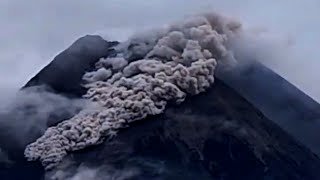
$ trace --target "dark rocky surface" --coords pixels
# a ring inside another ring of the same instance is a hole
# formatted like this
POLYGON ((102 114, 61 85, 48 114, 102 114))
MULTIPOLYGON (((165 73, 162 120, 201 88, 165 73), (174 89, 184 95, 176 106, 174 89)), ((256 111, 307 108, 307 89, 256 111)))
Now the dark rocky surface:
POLYGON ((265 115, 269 119, 279 124, 283 128, 296 137, 300 141, 307 145, 316 153, 320 156, 320 142, 318 138, 320 126, 320 106, 317 102, 293 85, 280 76, 275 73, 271 70, 256 61, 244 68, 239 68, 232 71, 218 74, 218 77, 251 103, 265 115))
POLYGON ((99 36, 92 35, 88 35, 79 39, 75 42, 67 49, 55 57, 53 61, 44 68, 25 85, 24 88, 32 86, 41 85, 46 85, 48 86, 57 92, 76 95, 78 96, 85 93, 86 90, 81 86, 81 80, 84 73, 93 69, 95 64, 100 58, 110 56, 114 51, 110 48, 119 43, 114 41, 108 42, 104 40, 99 36))
POLYGON ((130 179, 224 179, 229 180, 284 179, 319 179, 320 162, 317 156, 296 141, 276 125, 266 118, 248 102, 218 79, 213 87, 207 92, 189 99, 179 106, 170 106, 163 115, 148 118, 135 124, 131 127, 120 132, 118 136, 111 142, 70 155, 68 159, 69 163, 62 169, 75 169, 79 166, 84 166, 99 170, 99 178, 106 179, 115 176, 115 172, 121 172, 135 169, 136 174, 132 175, 130 179), (108 169, 113 169, 108 174, 108 169))
MULTIPOLYGON (((61 165, 46 175, 50 176, 59 172, 66 172, 66 177, 71 176, 79 171, 79 166, 97 170, 97 179, 123 178, 140 180, 147 179, 204 179, 248 180, 252 179, 279 180, 287 179, 294 180, 317 180, 320 175, 320 159, 307 148, 301 144, 270 120, 271 118, 287 119, 303 117, 300 108, 304 108, 304 113, 316 118, 318 117, 313 108, 309 109, 308 100, 301 98, 302 102, 296 101, 289 103, 293 108, 283 109, 283 115, 271 110, 269 115, 265 109, 264 105, 273 106, 279 106, 277 101, 270 101, 267 89, 263 89, 265 93, 263 94, 268 101, 265 105, 263 100, 259 101, 246 96, 243 89, 232 90, 241 87, 232 85, 232 77, 219 76, 212 88, 207 92, 197 96, 188 98, 185 102, 178 106, 170 105, 164 114, 146 119, 131 125, 129 129, 123 129, 116 138, 99 146, 89 148, 70 154, 61 165), (243 98, 249 99, 250 103, 243 98)), ((57 57, 28 83, 26 87, 43 84, 50 86, 57 93, 79 96, 84 90, 80 87, 82 74, 101 57, 106 56, 113 51, 109 49, 109 43, 98 41, 106 46, 98 51, 94 48, 82 48, 85 42, 89 43, 84 47, 94 47, 95 41, 88 36, 78 41, 57 57)), ((39 163, 28 163, 20 156, 11 163, 0 163, 0 177, 5 180, 38 179, 44 179, 44 172, 39 163)), ((303 95, 297 89, 295 94, 288 93, 286 88, 277 89, 289 97, 299 98, 303 95)), ((264 84, 277 84, 278 79, 263 79, 264 84)), ((266 78, 274 76, 272 71, 264 71, 266 78)), ((21 151, 10 151, 8 155, 24 153, 21 151)), ((0 148, 8 145, 1 143, 0 148)), ((251 74, 250 68, 246 73, 251 74)), ((284 103, 284 107, 290 106, 284 103)))

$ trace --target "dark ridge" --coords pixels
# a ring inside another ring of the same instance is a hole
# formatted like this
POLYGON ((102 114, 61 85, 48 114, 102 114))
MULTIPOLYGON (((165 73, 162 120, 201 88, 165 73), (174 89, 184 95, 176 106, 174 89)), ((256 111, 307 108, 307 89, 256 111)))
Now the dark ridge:
POLYGON ((61 93, 67 94, 71 94, 77 96, 83 95, 86 91, 81 85, 81 80, 85 72, 92 70, 94 67, 94 65, 100 58, 109 56, 115 51, 110 47, 112 47, 118 44, 118 42, 114 41, 109 42, 104 40, 99 36, 93 35, 88 35, 79 39, 75 42, 67 49, 55 57, 51 63, 50 63, 44 68, 26 84, 23 88, 40 85, 46 85, 51 88, 55 91, 61 93))

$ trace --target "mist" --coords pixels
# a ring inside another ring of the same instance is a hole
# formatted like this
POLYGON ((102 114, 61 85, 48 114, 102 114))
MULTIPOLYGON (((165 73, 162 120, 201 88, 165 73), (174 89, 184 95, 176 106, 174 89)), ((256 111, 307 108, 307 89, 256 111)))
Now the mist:
POLYGON ((131 179, 139 177, 142 173, 140 169, 139 168, 131 167, 125 167, 121 169, 118 169, 114 167, 110 166, 103 165, 99 167, 89 167, 83 164, 82 164, 77 167, 69 167, 66 169, 60 169, 46 174, 45 180, 100 180, 107 179, 118 180, 122 180, 131 179))
POLYGON ((66 119, 71 117, 85 107, 90 106, 90 103, 82 99, 73 99, 65 97, 64 96, 52 93, 44 86, 25 88, 24 90, 17 92, 12 91, 7 93, 6 96, 0 96, 1 105, 0 106, 0 167, 9 166, 22 159, 23 159, 23 151, 26 145, 34 140, 44 133, 44 132, 48 127, 56 124, 66 119))

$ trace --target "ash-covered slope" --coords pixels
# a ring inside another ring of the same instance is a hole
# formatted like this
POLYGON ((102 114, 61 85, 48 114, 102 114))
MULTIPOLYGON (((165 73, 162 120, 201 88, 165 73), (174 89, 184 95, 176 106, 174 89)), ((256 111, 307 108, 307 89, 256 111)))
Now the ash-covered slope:
POLYGON ((283 179, 299 179, 307 180, 318 179, 319 175, 320 162, 317 156, 296 141, 271 121, 239 95, 219 80, 205 93, 189 99, 180 105, 168 107, 164 114, 146 119, 121 132, 113 141, 105 143, 99 146, 76 152, 66 158, 64 162, 46 176, 59 178, 74 177, 83 177, 82 170, 92 174, 92 179, 102 179, 128 177, 128 179, 222 179, 230 180, 283 179))

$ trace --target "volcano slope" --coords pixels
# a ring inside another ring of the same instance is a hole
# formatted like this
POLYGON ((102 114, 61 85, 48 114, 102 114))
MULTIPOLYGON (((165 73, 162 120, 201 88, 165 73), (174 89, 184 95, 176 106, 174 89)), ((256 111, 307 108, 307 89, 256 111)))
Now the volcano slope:
MULTIPOLYGON (((130 128, 124 129, 113 139, 105 142, 100 145, 69 153, 58 166, 51 170, 46 172, 36 163, 29 163, 17 154, 23 154, 22 150, 10 143, 10 136, 1 135, 1 139, 7 139, 1 142, 2 149, 7 152, 8 158, 12 163, 1 163, 0 177, 3 179, 59 179, 178 179, 246 179, 289 179, 314 180, 320 178, 320 161, 317 156, 274 123, 272 118, 292 118, 284 116, 279 117, 277 113, 264 115, 261 111, 263 111, 263 103, 253 106, 256 101, 249 102, 236 91, 227 85, 233 77, 226 77, 220 74, 213 85, 205 93, 189 98, 180 105, 169 105, 163 114, 155 116, 149 116, 145 120, 133 123, 130 128), (7 151, 6 147, 10 147, 7 151)), ((46 85, 48 91, 68 97, 79 97, 84 93, 80 86, 81 82, 81 77, 99 57, 114 56, 113 52, 109 45, 105 46, 109 49, 103 53, 98 53, 92 48, 87 48, 85 52, 80 50, 82 46, 94 47, 95 43, 109 44, 98 36, 86 36, 56 57, 53 61, 31 80, 21 91, 25 91, 33 86, 46 85), (70 61, 77 61, 78 66, 65 65, 70 61)), ((305 105, 296 104, 302 108, 293 112, 298 115, 302 113, 315 114, 315 108, 309 109, 305 105)), ((55 123, 68 118, 73 115, 69 113, 51 117, 55 123)), ((287 92, 287 88, 278 88, 277 92, 281 92, 290 97, 294 96, 287 92)), ((294 98, 305 97, 299 90, 295 89, 294 98)), ((268 101, 269 105, 279 106, 277 101, 268 101)), ((276 78, 268 83, 276 83, 284 79, 276 78)), ((264 71, 270 76, 274 76, 272 71, 264 71)), ((255 66, 258 70, 264 66, 255 66)), ((16 116, 13 112, 8 116, 16 116)), ((318 108, 318 103, 312 105, 318 108)), ((294 105, 299 102, 290 102, 294 105)), ((264 89, 263 94, 268 94, 264 89)), ((248 75, 253 71, 247 71, 248 75)), ((288 111, 284 108, 282 112, 288 111)), ((294 116, 298 118, 302 116, 294 116)))
POLYGON ((231 72, 226 72, 218 73, 217 76, 232 88, 237 90, 237 92, 251 103, 257 108, 269 119, 277 123, 285 130, 291 134, 310 148, 317 154, 320 155, 320 143, 317 138, 319 129, 320 111, 320 105, 314 100, 274 72, 261 64, 262 63, 254 62, 244 68, 235 69, 231 72), (277 91, 270 92, 275 89, 277 91))

